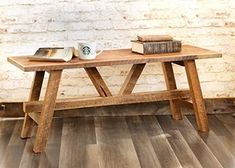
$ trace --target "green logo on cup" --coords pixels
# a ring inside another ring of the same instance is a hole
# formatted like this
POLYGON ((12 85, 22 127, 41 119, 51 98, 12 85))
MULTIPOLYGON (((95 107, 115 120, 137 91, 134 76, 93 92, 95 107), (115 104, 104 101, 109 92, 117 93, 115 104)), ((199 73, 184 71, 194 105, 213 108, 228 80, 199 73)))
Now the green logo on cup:
POLYGON ((91 51, 90 47, 86 46, 85 45, 82 49, 82 53, 85 55, 89 55, 91 51))

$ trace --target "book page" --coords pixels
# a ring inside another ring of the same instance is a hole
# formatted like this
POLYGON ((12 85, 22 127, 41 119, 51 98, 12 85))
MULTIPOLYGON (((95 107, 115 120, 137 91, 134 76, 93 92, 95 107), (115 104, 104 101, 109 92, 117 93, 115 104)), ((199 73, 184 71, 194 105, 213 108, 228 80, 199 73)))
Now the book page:
POLYGON ((42 48, 38 49, 34 55, 35 56, 28 56, 29 60, 42 61, 66 61, 66 62, 71 60, 73 56, 74 47, 67 47, 65 48, 42 48))

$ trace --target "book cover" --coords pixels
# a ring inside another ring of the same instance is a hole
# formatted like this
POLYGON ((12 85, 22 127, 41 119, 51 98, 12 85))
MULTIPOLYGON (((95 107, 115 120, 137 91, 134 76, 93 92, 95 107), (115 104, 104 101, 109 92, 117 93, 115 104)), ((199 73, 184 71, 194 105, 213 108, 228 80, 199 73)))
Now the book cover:
POLYGON ((132 52, 134 52, 142 54, 156 54, 165 53, 180 52, 181 50, 181 45, 182 47, 181 41, 176 40, 172 40, 172 41, 153 42, 147 42, 135 41, 131 41, 132 43, 132 52))
POLYGON ((145 42, 155 42, 168 41, 172 41, 173 39, 173 37, 168 35, 138 35, 137 37, 138 41, 145 42))

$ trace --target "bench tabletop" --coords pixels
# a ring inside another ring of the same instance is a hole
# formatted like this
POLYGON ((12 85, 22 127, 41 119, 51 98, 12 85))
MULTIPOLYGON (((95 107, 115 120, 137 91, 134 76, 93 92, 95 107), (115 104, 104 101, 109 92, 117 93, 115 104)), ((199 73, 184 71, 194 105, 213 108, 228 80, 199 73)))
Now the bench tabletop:
POLYGON ((68 62, 47 62, 29 61, 27 56, 18 56, 8 57, 8 61, 19 68, 24 71, 43 71, 56 70, 76 68, 92 67, 103 66, 120 65, 125 64, 138 64, 142 63, 161 62, 165 62, 182 61, 187 60, 198 59, 215 58, 222 57, 222 54, 216 52, 201 48, 189 45, 182 45, 182 52, 172 53, 157 54, 149 55, 144 55, 133 53, 132 54, 131 49, 104 50, 102 54, 98 55, 96 59, 87 61, 88 60, 81 60, 77 57, 68 62))

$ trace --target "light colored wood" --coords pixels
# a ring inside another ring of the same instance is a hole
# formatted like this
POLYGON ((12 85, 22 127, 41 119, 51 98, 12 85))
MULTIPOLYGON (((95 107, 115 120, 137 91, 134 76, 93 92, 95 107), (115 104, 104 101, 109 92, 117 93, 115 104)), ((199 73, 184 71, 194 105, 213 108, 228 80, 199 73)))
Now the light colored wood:
MULTIPOLYGON (((214 130, 207 133, 208 134, 203 133, 199 133, 199 135, 201 138, 203 140, 213 153, 224 168, 231 167, 231 168, 234 167, 235 163, 235 158, 226 146, 226 142, 224 141, 225 144, 221 143, 221 139, 220 141, 219 136, 216 135, 214 130), (222 149, 224 150, 221 150, 222 149)), ((193 116, 189 116, 187 117, 191 123, 194 127, 198 127, 196 125, 195 119, 193 116)))
MULTIPOLYGON (((188 90, 173 90, 169 91, 161 91, 146 93, 134 93, 130 95, 120 95, 109 97, 100 98, 102 97, 95 98, 83 99, 64 99, 56 101, 55 110, 71 109, 76 108, 93 107, 106 106, 111 105, 130 104, 135 103, 152 102, 164 100, 178 99, 181 98, 189 98, 190 94, 188 90)), ((26 113, 34 112, 38 112, 42 111, 43 106, 43 102, 39 101, 33 101, 31 102, 25 102, 24 105, 24 109, 26 113)))
POLYGON ((145 64, 134 64, 131 68, 120 90, 119 95, 122 95, 131 94, 136 84, 136 83, 140 76, 145 66, 145 64))
POLYGON ((34 80, 32 84, 31 91, 30 95, 29 100, 34 101, 38 100, 40 97, 41 89, 44 77, 45 72, 43 71, 37 71, 35 74, 34 80))
MULTIPOLYGON (((119 109, 119 113, 116 113, 112 110, 110 106, 99 107, 96 113, 94 110, 98 108, 97 107, 93 108, 75 109, 67 110, 59 110, 61 111, 55 113, 54 116, 57 117, 63 117, 86 116, 117 116, 150 115, 155 115, 155 114, 159 115, 163 114, 166 115, 170 114, 170 109, 168 108, 169 104, 168 101, 163 101, 159 102, 146 103, 136 104, 125 105, 119 106, 115 106, 115 108, 119 109), (132 109, 134 110, 125 110, 128 108, 132 109)), ((232 113, 235 111, 235 107, 233 102, 235 102, 235 98, 233 97, 223 97, 221 98, 204 98, 207 114, 223 114, 232 113)), ((23 102, 3 102, 2 104, 6 105, 6 110, 1 115, 0 113, 0 118, 3 117, 22 117, 24 116, 23 107, 23 102)), ((194 114, 193 109, 193 104, 191 100, 190 99, 187 99, 180 101, 182 109, 181 109, 183 114, 194 114)), ((84 98, 84 96, 80 97, 84 98)))
MULTIPOLYGON (((24 140, 20 140, 20 128, 23 124, 23 120, 0 120, 0 168, 13 168, 17 167, 22 168, 68 168, 78 167, 85 168, 112 168, 116 167, 121 168, 135 167, 132 162, 136 161, 140 163, 141 168, 151 168, 158 159, 161 165, 154 167, 179 168, 184 167, 189 168, 196 167, 194 157, 196 156, 203 168, 221 168, 234 167, 234 158, 235 118, 230 114, 223 114, 221 115, 209 115, 210 132, 206 133, 198 133, 194 128, 196 125, 194 116, 190 117, 184 117, 184 120, 178 121, 172 120, 170 116, 112 117, 97 117, 101 122, 94 123, 94 117, 82 117, 53 119, 51 130, 45 151, 39 155, 32 153, 32 148, 35 136, 30 139, 24 140), (192 151, 191 153, 184 142, 184 139, 192 151), (188 161, 192 161, 187 166, 188 161), (131 160, 137 156, 137 159, 131 160), (190 123, 187 118, 192 122, 190 123)), ((117 110, 114 106, 111 110, 117 110)), ((128 108, 126 110, 133 110, 128 108)))
MULTIPOLYGON (((184 119, 180 121, 168 120, 171 119, 167 116, 158 116, 158 121, 162 127, 162 128, 165 127, 161 125, 167 125, 169 126, 171 130, 179 130, 182 135, 194 154, 196 156, 203 168, 222 168, 222 166, 212 152, 200 137, 198 133, 193 127, 187 119, 185 116, 184 119)), ((204 134, 207 135, 207 133, 204 134)), ((223 149, 224 148, 220 149, 223 150, 223 149)), ((185 150, 181 151, 182 152, 185 150)))
POLYGON ((95 118, 96 134, 96 139, 99 150, 98 154, 99 156, 99 164, 101 168, 141 168, 137 154, 126 122, 124 117, 97 117, 95 118))
POLYGON ((99 159, 98 148, 96 142, 96 134, 95 129, 94 118, 92 117, 88 117, 84 118, 64 118, 61 140, 60 154, 59 163, 59 168, 99 168, 99 159))
MULTIPOLYGON (((35 167, 40 168, 58 168, 59 166, 59 160, 61 149, 60 151, 62 133, 63 123, 63 119, 61 118, 55 118, 52 123, 51 128, 50 134, 47 141, 47 145, 44 152, 38 156, 40 156, 40 161, 38 166, 35 167)), ((27 165, 27 163, 29 162, 25 161, 27 165)), ((29 167, 32 168, 34 167, 29 167)))
MULTIPOLYGON (((52 123, 50 134, 48 138, 47 145, 45 151, 39 155, 33 153, 32 150, 35 138, 35 136, 29 139, 27 139, 22 156, 20 164, 16 167, 23 168, 58 168, 58 164, 60 149, 60 145, 62 128, 63 120, 61 119, 54 119, 52 123)), ((35 126, 33 130, 36 131, 35 126)))
POLYGON ((149 137, 152 144, 154 150, 160 163, 162 168, 178 168, 182 167, 179 161, 167 139, 167 134, 164 133, 156 117, 157 116, 141 116, 142 122, 145 129, 149 137))
POLYGON ((96 107, 88 108, 60 110, 55 112, 54 116, 57 117, 83 117, 96 116, 94 117, 103 116, 130 116, 149 115, 154 115, 169 114, 170 109, 169 108, 168 102, 164 101, 159 101, 161 102, 152 102, 136 104, 119 105, 111 106, 96 107))
MULTIPOLYGON (((0 162, 1 163, 0 166, 2 168, 14 168, 19 167, 19 166, 22 156, 24 149, 24 148, 26 141, 19 138, 20 136, 20 132, 19 130, 21 129, 23 122, 22 120, 15 120, 12 122, 16 122, 15 126, 13 131, 10 129, 7 130, 7 135, 12 135, 9 141, 6 145, 6 149, 4 153, 1 153, 1 150, 0 151, 0 157, 1 155, 0 162)), ((5 149, 3 148, 4 140, 2 139, 7 139, 7 136, 5 137, 1 137, 0 135, 1 140, 0 141, 0 150, 1 149, 5 149)), ((0 126, 0 134, 4 133, 5 131, 0 126)), ((8 126, 8 124, 6 124, 10 121, 8 121, 4 123, 3 122, 4 126, 8 126)))
POLYGON ((36 112, 32 113, 28 113, 29 117, 37 124, 39 124, 40 118, 40 113, 39 112, 36 112))
MULTIPOLYGON (((30 98, 29 96, 29 101, 35 101, 39 100, 44 76, 45 72, 43 71, 39 71, 35 72, 35 74, 31 89, 30 98)), ((25 113, 24 121, 21 133, 21 138, 27 138, 31 136, 31 132, 33 124, 34 124, 33 120, 28 116, 29 115, 25 113)))
POLYGON ((60 80, 62 72, 61 70, 57 71, 50 71, 50 74, 46 91, 45 98, 43 102, 42 111, 40 117, 40 119, 37 132, 33 150, 35 153, 42 152, 44 149, 45 148, 48 135, 52 120, 54 112, 55 102, 59 85, 60 80))
POLYGON ((205 107, 205 103, 203 98, 200 85, 197 71, 196 67, 195 60, 187 60, 189 61, 184 61, 186 71, 189 85, 191 95, 193 103, 196 119, 198 127, 198 130, 203 132, 207 132, 209 131, 208 124, 208 120, 205 107))
POLYGON ((217 115, 209 115, 208 118, 209 123, 210 127, 210 129, 212 129, 221 142, 224 142, 225 147, 231 152, 234 157, 235 155, 235 138, 232 133, 232 132, 229 131, 229 129, 227 129, 224 123, 219 120, 216 116, 217 115))
POLYGON ((143 125, 141 118, 138 116, 133 116, 131 117, 126 117, 126 120, 128 127, 135 149, 136 152, 140 162, 141 168, 157 168, 161 167, 160 163, 153 148, 152 144, 148 135, 143 125))
MULTIPOLYGON (((162 65, 164 75, 167 89, 170 90, 172 90, 177 89, 176 83, 173 70, 171 62, 163 62, 162 65)), ((182 118, 182 116, 180 104, 180 100, 169 100, 170 104, 171 111, 173 119, 177 120, 181 120, 182 118)))
POLYGON ((169 116, 158 116, 158 122, 160 123, 162 130, 163 128, 164 133, 168 135, 167 137, 168 141, 173 149, 182 166, 183 167, 202 168, 202 167, 196 156, 194 154, 184 138, 179 130, 175 127, 173 122, 169 116))
POLYGON ((126 64, 140 64, 154 62, 168 62, 188 60, 195 59, 199 59, 212 58, 223 57, 220 53, 197 47, 188 45, 184 45, 181 52, 161 54, 145 55, 136 54, 131 52, 131 49, 107 50, 102 53, 103 54, 98 55, 96 59, 87 61, 85 60, 79 60, 79 58, 75 58, 68 62, 63 63, 49 62, 41 62, 29 61, 26 56, 20 57, 8 57, 8 61, 24 71, 43 71, 76 68, 92 67, 103 66, 119 65, 126 64))
POLYGON ((91 80, 97 91, 100 95, 101 97, 105 97, 112 96, 111 92, 110 91, 102 78, 96 67, 92 67, 90 68, 84 68, 86 72, 91 80))
MULTIPOLYGON (((9 57, 8 61, 24 71, 48 71, 50 75, 44 102, 38 101, 39 97, 44 73, 45 72, 37 72, 33 85, 30 100, 24 104, 24 109, 26 113, 30 112, 38 112, 42 111, 39 117, 32 114, 31 116, 35 121, 39 123, 34 146, 34 152, 41 152, 45 149, 48 134, 54 112, 55 109, 60 110, 87 107, 93 107, 113 105, 127 104, 147 102, 152 102, 166 100, 172 100, 185 99, 190 97, 188 90, 176 90, 176 87, 172 87, 175 82, 168 82, 169 88, 171 90, 158 92, 144 93, 138 93, 130 94, 142 70, 143 66, 140 68, 136 65, 137 72, 133 71, 134 67, 127 78, 120 93, 124 95, 112 96, 101 76, 95 67, 100 66, 106 66, 128 64, 142 64, 154 62, 173 62, 182 64, 183 60, 185 65, 190 86, 191 94, 193 99, 194 107, 196 114, 199 131, 208 131, 208 127, 204 104, 201 92, 197 73, 194 60, 197 59, 212 58, 221 57, 221 54, 216 52, 192 46, 186 45, 182 47, 182 51, 177 53, 158 54, 148 55, 141 55, 132 53, 130 49, 110 50, 105 51, 94 60, 79 60, 79 58, 75 58, 68 62, 63 63, 53 62, 42 62, 30 61, 25 57, 9 57), (103 97, 80 100, 72 99, 74 100, 63 100, 55 102, 62 70, 73 68, 85 68, 88 74, 99 93, 103 97), (38 75, 43 73, 43 75, 38 75)), ((28 137, 30 133, 29 129, 32 125, 35 122, 26 114, 25 123, 22 132, 22 137, 28 137)), ((178 108, 177 103, 173 103, 172 108, 174 110, 178 108)))
MULTIPOLYGON (((235 117, 230 114, 226 115, 220 114, 215 116, 218 118, 222 123, 223 121, 223 123, 227 130, 229 130, 234 137, 235 137, 235 117)), ((235 149, 234 147, 233 149, 235 149)))
POLYGON ((7 147, 11 138, 11 134, 9 133, 12 133, 14 129, 16 124, 16 120, 10 120, 6 121, 8 120, 3 121, 5 120, 1 121, 0 122, 0 157, 1 155, 0 160, 1 158, 0 163, 1 164, 3 157, 6 153, 7 151, 7 147))

